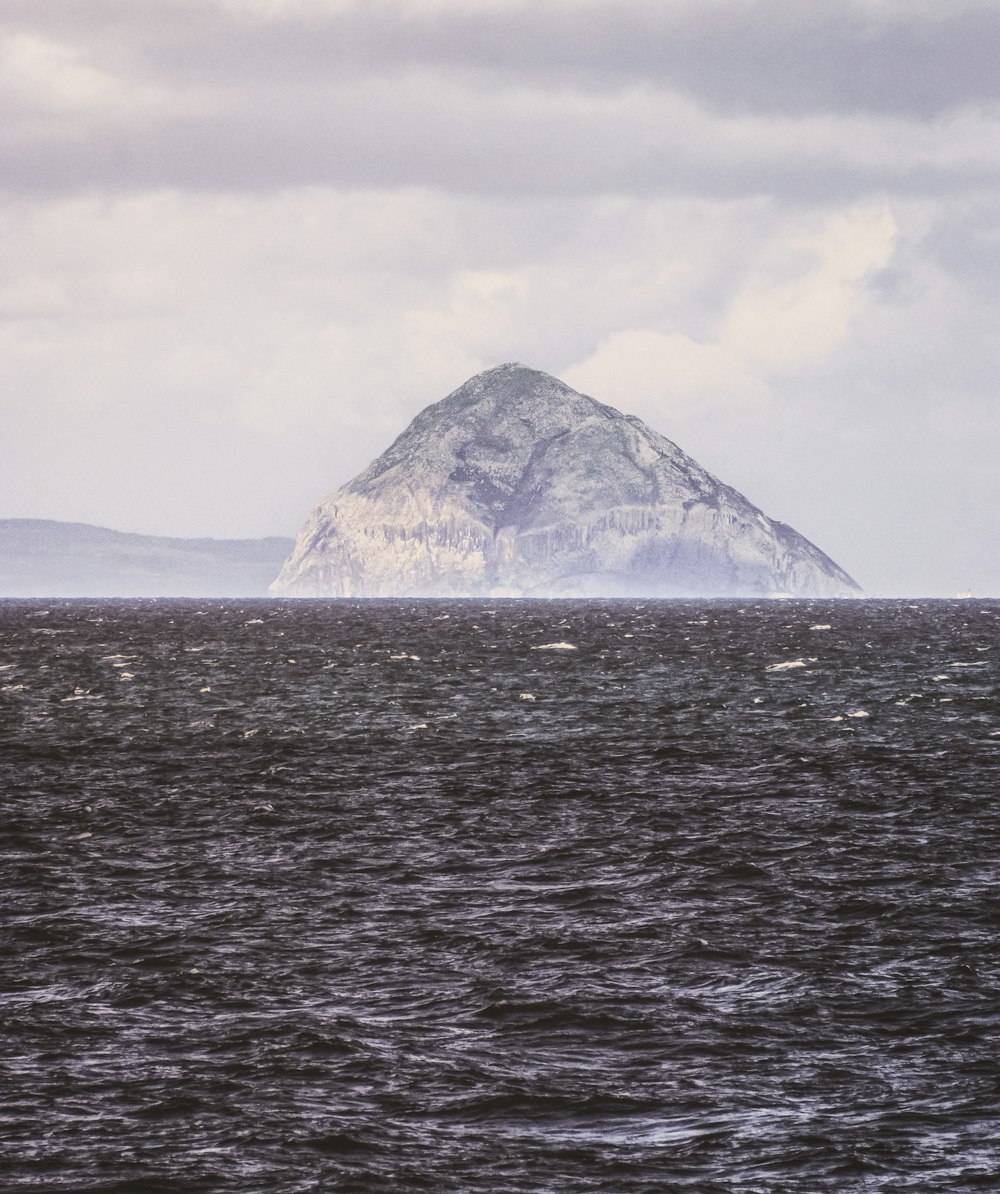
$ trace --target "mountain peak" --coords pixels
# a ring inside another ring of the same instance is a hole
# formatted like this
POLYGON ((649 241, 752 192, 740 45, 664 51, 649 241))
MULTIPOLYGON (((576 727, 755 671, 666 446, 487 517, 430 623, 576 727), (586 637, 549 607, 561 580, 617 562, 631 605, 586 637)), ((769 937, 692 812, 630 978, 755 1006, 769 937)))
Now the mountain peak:
POLYGON ((741 495, 720 483, 670 441, 637 419, 600 403, 547 374, 514 361, 478 373, 445 398, 424 409, 378 459, 313 512, 273 590, 279 594, 350 596, 597 595, 747 595, 781 592, 835 596, 858 595, 856 584, 817 548, 788 527, 767 518, 741 495))
POLYGON ((462 410, 481 402, 491 403, 503 408, 511 403, 521 403, 528 409, 533 405, 549 408, 553 406, 578 403, 593 403, 593 399, 586 398, 552 375, 517 362, 511 362, 488 369, 476 374, 445 399, 433 404, 429 409, 440 407, 445 412, 462 410))

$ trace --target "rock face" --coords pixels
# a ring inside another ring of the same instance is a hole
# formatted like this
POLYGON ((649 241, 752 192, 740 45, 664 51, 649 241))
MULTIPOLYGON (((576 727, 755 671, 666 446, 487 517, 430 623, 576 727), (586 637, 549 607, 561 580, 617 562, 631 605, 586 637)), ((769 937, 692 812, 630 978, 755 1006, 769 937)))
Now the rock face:
POLYGON ((423 410, 397 440, 361 474, 324 501, 309 517, 271 592, 280 596, 392 597, 533 596, 731 596, 782 594, 830 597, 860 596, 858 585, 821 551, 791 528, 770 519, 736 491, 720 483, 670 441, 638 420, 575 391, 549 375, 510 363, 479 374, 443 400, 423 410))

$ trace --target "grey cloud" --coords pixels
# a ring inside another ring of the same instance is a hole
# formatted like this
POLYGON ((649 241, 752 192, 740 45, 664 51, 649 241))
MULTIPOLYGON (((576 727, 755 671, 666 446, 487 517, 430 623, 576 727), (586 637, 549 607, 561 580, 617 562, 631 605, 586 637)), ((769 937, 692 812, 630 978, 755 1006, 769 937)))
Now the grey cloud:
POLYGON ((304 185, 379 186, 423 185, 470 193, 541 195, 634 194, 776 195, 793 202, 852 198, 878 191, 931 195, 997 185, 999 163, 982 148, 957 164, 948 154, 950 126, 925 118, 950 106, 1000 95, 1000 75, 988 53, 1000 29, 1000 11, 974 7, 934 17, 873 17, 848 6, 833 13, 783 0, 751 5, 657 5, 636 0, 569 7, 557 1, 499 10, 433 9, 420 16, 391 4, 359 5, 328 16, 254 18, 209 0, 88 0, 0 0, 0 25, 8 31, 36 32, 79 50, 81 60, 131 88, 152 88, 159 99, 147 109, 131 111, 126 100, 98 109, 33 112, 30 96, 14 95, 0 134, 0 188, 28 193, 166 187, 255 191, 304 185), (796 119, 827 122, 822 144, 796 134, 796 119))
POLYGON ((226 81, 239 87, 310 86, 333 73, 393 76, 410 69, 477 73, 481 85, 515 84, 591 93, 641 84, 677 92, 725 110, 793 114, 864 112, 928 119, 962 105, 985 105, 1000 101, 1000 73, 996 68, 996 47, 1000 40, 1000 11, 992 4, 907 11, 804 4, 797 0, 768 0, 739 6, 717 0, 670 6, 639 0, 574 5, 536 2, 499 9, 432 9, 423 14, 391 4, 360 4, 336 13, 253 19, 205 0, 91 0, 84 9, 65 0, 15 0, 6 4, 7 21, 100 40, 118 54, 129 48, 143 68, 165 79, 226 81))
MULTIPOLYGON (((384 8, 356 10, 316 27, 286 24, 242 32, 233 45, 247 63, 289 69, 387 70, 409 66, 484 71, 501 80, 590 91, 642 84, 679 92, 726 110, 793 113, 868 112, 927 119, 964 104, 983 104, 1000 101, 1000 73, 996 68, 996 47, 1000 41, 1000 11, 986 8, 919 20, 896 17, 877 21, 846 10, 786 2, 745 6, 705 3, 682 10, 648 3, 600 4, 568 15, 565 8, 534 4, 516 12, 455 12, 417 19, 389 15, 384 8)), ((224 45, 202 46, 195 59, 208 71, 225 53, 224 45)))
POLYGON ((0 133, 0 187, 12 192, 41 193, 93 189, 162 188, 257 191, 311 185, 396 187, 413 184, 467 193, 508 195, 699 194, 717 198, 770 193, 790 202, 846 200, 879 191, 931 195, 999 185, 1000 162, 984 154, 956 169, 946 152, 947 133, 913 148, 895 146, 891 128, 871 131, 885 152, 855 154, 856 128, 827 129, 824 145, 764 123, 751 132, 659 107, 655 97, 620 97, 600 104, 466 91, 417 76, 395 84, 370 82, 323 85, 310 90, 246 95, 197 116, 167 113, 145 116, 131 127, 117 119, 80 125, 70 122, 43 137, 13 124, 0 133))
POLYGON ((1000 299, 1000 220, 995 203, 980 199, 942 216, 924 242, 925 251, 930 259, 951 276, 958 277, 980 297, 992 303, 1000 299))

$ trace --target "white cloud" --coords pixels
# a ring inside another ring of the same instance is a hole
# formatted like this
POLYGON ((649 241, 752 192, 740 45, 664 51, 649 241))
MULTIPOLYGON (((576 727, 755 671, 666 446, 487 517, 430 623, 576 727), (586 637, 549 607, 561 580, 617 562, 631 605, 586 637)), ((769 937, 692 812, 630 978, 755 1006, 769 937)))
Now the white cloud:
POLYGON ((731 292, 713 335, 698 340, 669 326, 627 327, 604 338, 592 354, 563 373, 568 383, 675 428, 711 413, 731 415, 743 409, 762 409, 775 400, 774 374, 785 368, 822 361, 846 344, 852 324, 874 297, 865 282, 871 273, 889 264, 897 229, 888 206, 883 203, 847 209, 818 221, 786 220, 744 266, 749 276, 730 280, 731 292))
POLYGON ((530 299, 527 280, 517 273, 492 270, 464 270, 455 275, 444 295, 436 302, 416 307, 406 312, 402 321, 405 350, 412 359, 420 362, 428 378, 439 377, 444 385, 450 384, 447 380, 468 376, 494 363, 490 358, 495 346, 509 339, 520 308, 530 299))
POLYGON ((37 35, 16 34, 0 40, 0 71, 8 97, 20 98, 26 107, 59 113, 85 112, 106 107, 121 95, 114 78, 84 61, 78 47, 63 45, 37 35))
POLYGON ((890 208, 885 203, 859 207, 835 214, 817 232, 792 236, 777 256, 783 271, 799 258, 806 266, 786 280, 751 278, 737 291, 719 333, 721 347, 766 368, 780 368, 806 361, 821 360, 841 345, 849 334, 851 323, 871 297, 864 287, 866 277, 889 263, 897 230, 890 208))
POLYGON ((208 87, 173 81, 152 82, 111 55, 97 55, 81 42, 57 39, 37 31, 0 32, 0 108, 7 124, 6 137, 14 143, 41 137, 58 142, 71 142, 98 129, 133 129, 154 120, 179 120, 225 110, 224 98, 208 87))
POLYGON ((731 412, 734 407, 749 405, 760 407, 774 398, 766 382, 747 367, 747 363, 724 345, 698 342, 683 334, 646 329, 630 329, 612 334, 600 343, 592 356, 563 372, 563 378, 573 387, 641 416, 662 430, 680 428, 686 420, 707 410, 731 412))

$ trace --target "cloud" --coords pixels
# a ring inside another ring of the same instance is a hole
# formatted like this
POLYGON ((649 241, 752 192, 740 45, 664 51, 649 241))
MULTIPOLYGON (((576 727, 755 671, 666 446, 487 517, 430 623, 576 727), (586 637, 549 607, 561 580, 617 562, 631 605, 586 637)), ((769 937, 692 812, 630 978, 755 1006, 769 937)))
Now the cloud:
POLYGON ((860 111, 929 118, 955 107, 1000 100, 1000 86, 991 51, 1000 30, 1000 12, 985 2, 803 4, 795 0, 519 0, 397 0, 374 4, 357 0, 91 0, 84 11, 71 0, 7 1, 7 20, 16 27, 45 25, 94 45, 126 42, 145 71, 254 85, 294 78, 308 85, 333 73, 397 77, 410 71, 475 74, 479 82, 592 91, 642 83, 731 109, 797 113, 860 111))
POLYGON ((9 190, 28 193, 173 187, 257 191, 312 185, 345 187, 418 185, 486 194, 778 194, 795 201, 855 197, 888 189, 930 194, 997 184, 1000 82, 989 51, 1000 29, 1000 12, 961 4, 907 15, 890 5, 844 5, 835 11, 792 3, 654 3, 419 4, 224 4, 210 0, 91 0, 85 11, 65 0, 8 1, 0 44, 6 117, 0 137, 0 176, 9 190))
POLYGON ((620 330, 605 338, 591 355, 563 373, 569 384, 677 426, 695 414, 701 418, 707 410, 727 415, 747 406, 758 410, 774 400, 773 376, 782 369, 826 360, 848 339, 852 323, 874 296, 865 283, 873 272, 888 266, 898 228, 885 203, 842 210, 807 229, 787 224, 748 262, 749 276, 735 283, 713 337, 700 340, 665 328, 649 327, 620 330))
POLYGON ((646 329, 630 329, 612 334, 598 345, 596 351, 585 360, 563 371, 562 378, 575 388, 632 413, 637 413, 656 426, 670 429, 675 436, 690 416, 710 410, 731 413, 734 407, 750 405, 759 410, 774 398, 765 380, 748 368, 745 360, 722 344, 700 342, 682 334, 646 329))
POLYGON ((736 292, 720 333, 720 342, 726 349, 771 369, 826 358, 846 340, 851 324, 871 295, 862 284, 872 273, 889 265, 897 228, 888 205, 883 203, 838 213, 814 233, 794 237, 783 249, 782 258, 803 256, 806 267, 789 279, 756 278, 747 282, 736 292))

